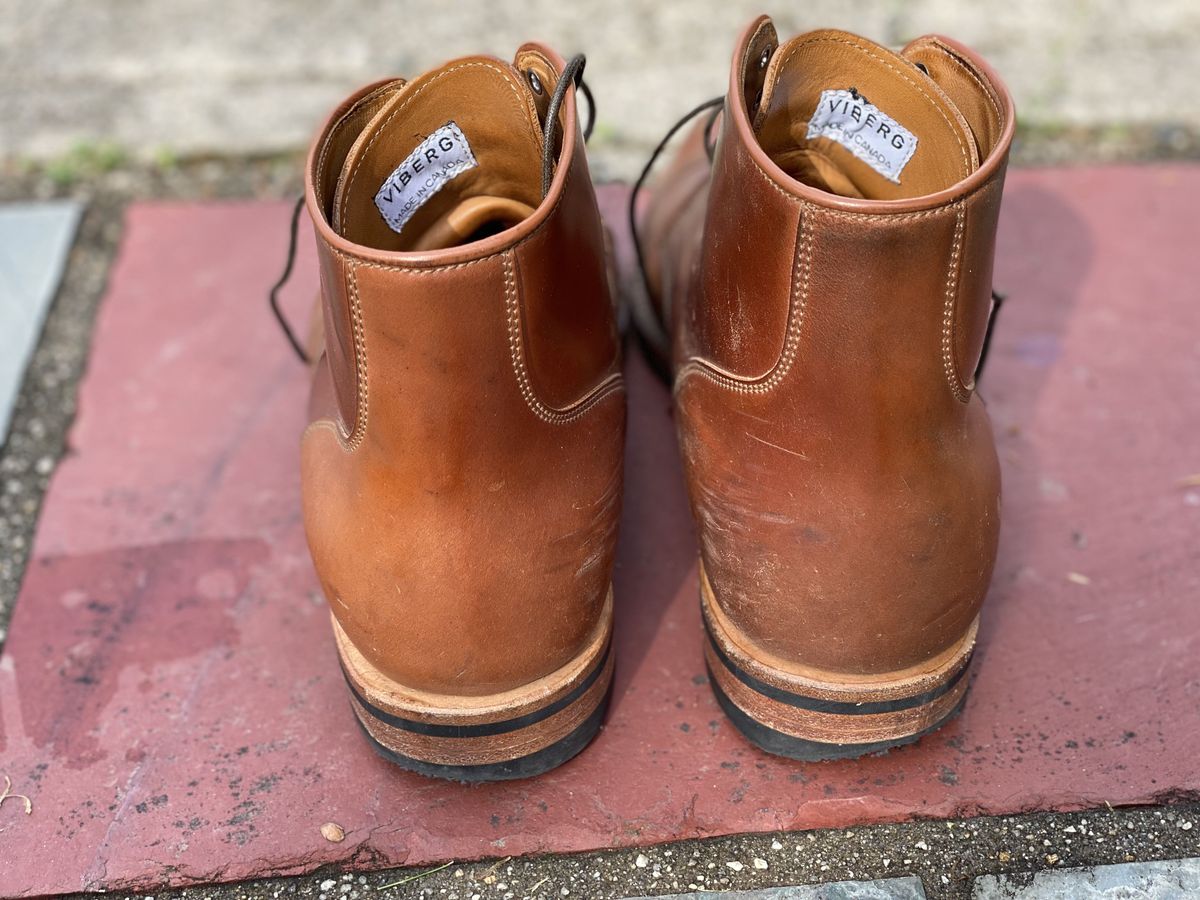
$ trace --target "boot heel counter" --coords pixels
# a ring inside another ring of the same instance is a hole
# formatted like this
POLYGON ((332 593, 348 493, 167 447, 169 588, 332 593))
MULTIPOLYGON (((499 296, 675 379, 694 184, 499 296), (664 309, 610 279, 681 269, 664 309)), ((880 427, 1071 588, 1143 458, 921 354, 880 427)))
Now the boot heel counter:
POLYGON ((454 279, 352 262, 348 280, 356 285, 362 313, 370 395, 361 444, 352 446, 332 421, 317 421, 306 433, 303 446, 305 518, 312 555, 332 609, 351 639, 372 664, 399 682, 428 690, 455 693, 502 690, 534 679, 562 664, 597 621, 609 583, 619 513, 625 406, 619 377, 603 383, 573 408, 542 415, 526 395, 509 337, 506 260, 499 256, 453 272, 454 279), (431 656, 426 648, 441 645, 443 652, 431 656))
MULTIPOLYGON (((973 257, 994 239, 993 202, 999 187, 979 212, 962 202, 931 211, 886 216, 861 215, 804 204, 789 295, 792 299, 782 348, 774 364, 757 379, 735 378, 702 359, 682 368, 677 384, 680 433, 704 563, 722 606, 739 627, 781 655, 833 669, 900 670, 958 640, 978 613, 994 562, 998 529, 998 472, 993 441, 983 406, 957 378, 957 314, 976 316, 990 284, 990 266, 977 265, 973 257)), ((958 331, 978 327, 973 318, 958 331)))

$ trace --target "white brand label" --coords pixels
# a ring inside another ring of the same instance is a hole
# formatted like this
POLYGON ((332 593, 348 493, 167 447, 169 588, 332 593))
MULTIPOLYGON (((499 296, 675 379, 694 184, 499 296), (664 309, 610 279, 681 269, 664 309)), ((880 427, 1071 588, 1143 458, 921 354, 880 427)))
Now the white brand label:
POLYGON ((888 180, 900 184, 900 173, 915 153, 918 141, 914 134, 870 103, 860 94, 853 94, 848 90, 824 90, 808 125, 807 139, 822 137, 835 141, 888 180))
POLYGON ((381 186, 374 199, 375 205, 391 229, 398 234, 419 208, 451 180, 462 173, 477 166, 477 162, 463 133, 454 122, 450 121, 426 138, 388 177, 381 186))

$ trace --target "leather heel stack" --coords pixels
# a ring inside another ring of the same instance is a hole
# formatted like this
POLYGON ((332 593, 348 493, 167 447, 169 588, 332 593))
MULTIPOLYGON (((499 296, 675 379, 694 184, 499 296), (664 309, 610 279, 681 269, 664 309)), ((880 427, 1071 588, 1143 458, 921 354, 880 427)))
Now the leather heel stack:
POLYGON ((915 741, 956 715, 964 703, 969 685, 977 622, 954 648, 916 671, 857 677, 783 669, 763 660, 768 654, 752 654, 744 637, 735 638, 728 622, 714 601, 708 581, 701 573, 701 601, 706 632, 705 655, 712 691, 726 715, 753 744, 776 755, 807 761, 853 758, 882 752, 915 741))
POLYGON ((556 767, 579 753, 598 732, 607 708, 614 667, 611 643, 611 591, 601 625, 580 655, 560 669, 528 686, 501 694, 480 696, 439 695, 409 689, 392 681, 369 664, 334 620, 333 625, 339 656, 358 722, 375 750, 386 759, 419 774, 464 782, 482 782, 532 777, 556 767))

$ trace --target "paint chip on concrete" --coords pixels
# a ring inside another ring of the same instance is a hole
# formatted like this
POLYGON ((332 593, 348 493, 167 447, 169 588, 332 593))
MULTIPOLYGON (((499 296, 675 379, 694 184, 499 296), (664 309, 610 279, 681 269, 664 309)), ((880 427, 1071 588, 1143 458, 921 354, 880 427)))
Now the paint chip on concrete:
POLYGON ((722 900, 925 900, 926 896, 919 878, 914 875, 909 877, 868 881, 851 881, 802 886, 789 886, 749 891, 719 892, 697 892, 679 895, 667 895, 641 900, 708 900, 718 898, 722 900))
POLYGON ((1169 861, 1133 863, 996 876, 983 876, 976 880, 972 896, 974 900, 1083 900, 1119 897, 1123 900, 1175 900, 1186 897, 1200 897, 1200 858, 1169 861))
POLYGON ((36 344, 46 312, 56 292, 82 209, 81 205, 73 201, 54 201, 41 203, 0 205, 0 444, 5 439, 16 398, 22 382, 26 366, 36 344))

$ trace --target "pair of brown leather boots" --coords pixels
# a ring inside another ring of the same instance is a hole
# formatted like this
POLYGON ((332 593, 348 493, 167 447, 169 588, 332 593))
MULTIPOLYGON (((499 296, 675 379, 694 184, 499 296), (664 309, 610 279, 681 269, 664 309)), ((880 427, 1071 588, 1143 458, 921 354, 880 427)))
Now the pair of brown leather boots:
MULTIPOLYGON (((977 55, 942 37, 921 37, 897 53, 842 31, 816 31, 781 44, 765 16, 746 29, 735 50, 727 95, 700 121, 637 219, 648 297, 631 303, 642 341, 671 373, 680 445, 700 541, 700 592, 712 689, 732 721, 760 748, 797 759, 857 756, 916 739, 959 709, 998 540, 999 474, 991 429, 973 379, 989 323, 995 231, 1015 113, 1006 88, 977 55)), ((378 751, 410 770, 466 781, 529 777, 564 762, 587 744, 602 723, 613 673, 611 578, 621 498, 626 406, 614 288, 575 101, 583 62, 528 43, 511 65, 491 57, 465 57, 415 79, 371 84, 342 103, 319 134, 307 162, 306 204, 317 234, 323 311, 302 460, 304 521, 315 566, 332 611, 335 639, 358 719, 378 751)))

